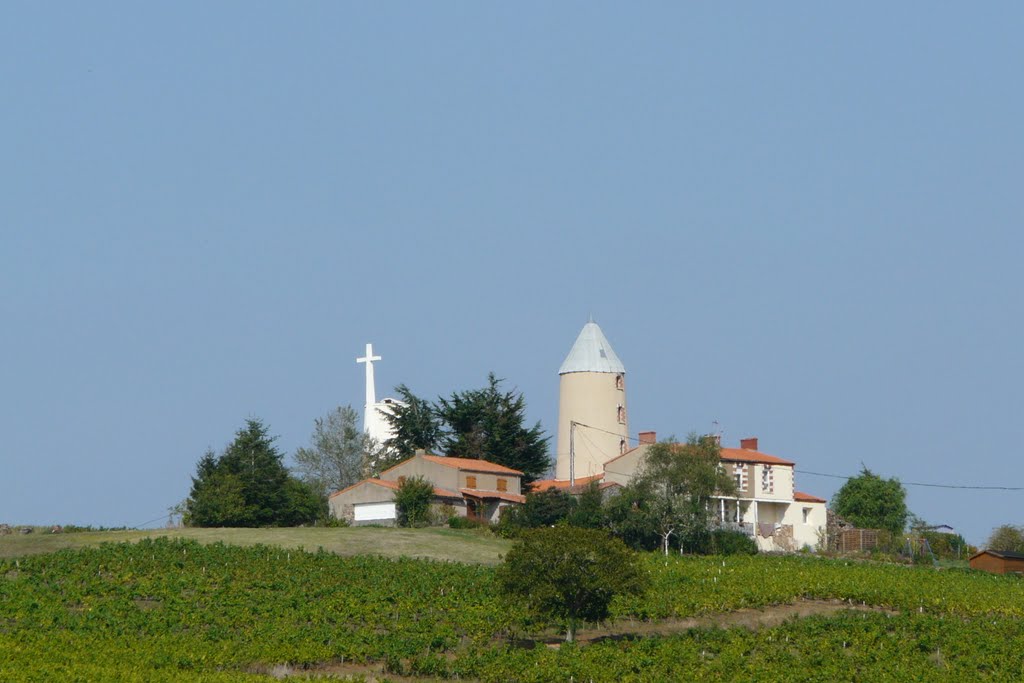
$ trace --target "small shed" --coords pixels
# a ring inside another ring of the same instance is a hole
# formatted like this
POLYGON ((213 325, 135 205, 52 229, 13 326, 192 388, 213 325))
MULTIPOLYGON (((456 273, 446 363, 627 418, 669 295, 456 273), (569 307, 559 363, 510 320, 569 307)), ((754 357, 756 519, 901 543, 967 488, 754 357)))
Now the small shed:
POLYGON ((979 552, 969 558, 970 568, 997 574, 1018 573, 1024 573, 1024 553, 992 550, 987 549, 979 552))

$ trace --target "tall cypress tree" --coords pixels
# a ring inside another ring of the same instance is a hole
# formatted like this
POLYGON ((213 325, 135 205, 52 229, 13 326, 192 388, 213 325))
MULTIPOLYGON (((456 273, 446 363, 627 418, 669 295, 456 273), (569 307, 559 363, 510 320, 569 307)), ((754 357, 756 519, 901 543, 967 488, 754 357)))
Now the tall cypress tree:
POLYGON ((484 459, 524 472, 523 485, 528 484, 544 475, 550 465, 547 450, 547 438, 539 421, 531 427, 525 427, 525 400, 521 393, 501 390, 501 381, 491 372, 488 376, 488 384, 485 388, 453 393, 449 399, 439 398, 435 411, 447 428, 441 445, 449 456, 484 459))

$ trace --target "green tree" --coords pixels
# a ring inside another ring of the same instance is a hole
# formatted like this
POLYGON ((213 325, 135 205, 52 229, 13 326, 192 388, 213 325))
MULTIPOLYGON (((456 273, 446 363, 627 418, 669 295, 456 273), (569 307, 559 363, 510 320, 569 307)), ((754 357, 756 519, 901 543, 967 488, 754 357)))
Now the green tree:
POLYGON ((606 524, 606 518, 603 494, 597 482, 592 480, 575 498, 575 505, 566 518, 567 523, 572 526, 580 528, 604 528, 606 524))
POLYGON ((652 496, 649 486, 630 483, 610 498, 604 506, 605 523, 608 530, 628 546, 636 550, 654 550, 660 546, 660 538, 657 532, 658 524, 651 509, 652 496))
POLYGON ((404 383, 394 388, 402 403, 393 404, 391 413, 385 413, 385 418, 395 435, 384 443, 388 451, 385 458, 374 464, 375 471, 379 472, 412 456, 418 448, 430 452, 436 450, 441 443, 442 433, 441 421, 432 403, 415 395, 404 383))
POLYGON ((712 497, 716 495, 735 495, 735 481, 721 468, 720 449, 717 440, 708 436, 701 437, 691 434, 684 445, 671 439, 652 445, 646 454, 642 470, 633 485, 638 496, 647 499, 647 509, 660 538, 663 551, 667 555, 671 536, 677 536, 681 549, 687 541, 707 535, 713 514, 712 497))
POLYGON ((860 475, 850 478, 832 498, 832 507, 835 513, 858 527, 884 529, 895 535, 901 534, 904 530, 909 514, 906 504, 906 491, 897 478, 883 479, 863 466, 860 475))
POLYGON ((250 418, 219 457, 209 450, 199 461, 184 516, 186 523, 195 526, 222 526, 245 527, 277 526, 315 521, 318 515, 302 518, 295 514, 300 489, 289 483, 290 478, 283 464, 283 456, 274 445, 275 437, 271 437, 267 428, 259 419, 250 418))
POLYGON ((350 406, 336 408, 324 417, 316 419, 310 446, 298 448, 294 456, 295 468, 300 478, 325 499, 331 492, 343 489, 362 479, 367 461, 373 458, 378 448, 375 440, 360 429, 358 413, 350 406))
POLYGON ((991 550, 1013 552, 1024 552, 1024 528, 1012 525, 1002 525, 994 529, 987 541, 986 547, 991 550))
POLYGON ((428 525, 430 520, 430 504, 434 495, 434 485, 421 476, 402 478, 394 497, 399 526, 406 527, 420 527, 428 525))
POLYGON ((565 491, 553 488, 549 488, 542 491, 532 491, 526 494, 524 504, 504 509, 499 522, 500 531, 506 535, 515 535, 519 530, 550 526, 565 521, 575 509, 576 505, 574 498, 565 491))
POLYGON ((487 386, 481 389, 453 393, 448 399, 440 398, 434 411, 445 426, 446 432, 441 444, 447 454, 456 457, 485 459, 523 472, 523 486, 528 485, 542 476, 550 466, 547 450, 547 439, 539 422, 532 427, 525 427, 525 400, 521 393, 501 390, 501 380, 490 372, 487 386))
POLYGON ((617 595, 640 594, 646 586, 646 576, 641 570, 636 556, 620 540, 609 537, 605 531, 558 526, 528 531, 521 541, 511 548, 497 573, 498 585, 504 597, 513 607, 520 608, 532 616, 557 622, 564 628, 567 642, 573 642, 580 624, 586 621, 600 621, 608 618, 610 601, 617 595))

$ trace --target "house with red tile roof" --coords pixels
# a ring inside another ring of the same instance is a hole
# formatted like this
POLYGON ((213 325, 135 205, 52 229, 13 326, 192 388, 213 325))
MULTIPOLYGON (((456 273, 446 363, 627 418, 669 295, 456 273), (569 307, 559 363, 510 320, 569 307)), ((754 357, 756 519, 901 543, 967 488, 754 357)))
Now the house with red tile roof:
POLYGON ((396 523, 397 515, 394 500, 394 492, 405 478, 421 476, 434 485, 434 506, 448 505, 455 509, 455 514, 496 523, 505 507, 525 502, 521 489, 522 472, 485 460, 439 456, 421 452, 381 473, 379 478, 367 479, 329 496, 330 513, 335 517, 356 525, 396 523))
MULTIPOLYGON (((795 489, 795 462, 758 451, 758 438, 741 439, 739 448, 722 447, 720 452, 721 466, 736 480, 737 492, 736 496, 716 496, 715 501, 718 522, 722 527, 740 530, 752 537, 762 551, 793 551, 806 547, 815 548, 825 541, 827 525, 826 500, 795 489)), ((603 463, 604 472, 587 479, 599 481, 602 486, 618 484, 624 486, 642 470, 648 449, 656 442, 656 432, 640 432, 640 445, 603 463)), ((537 482, 541 486, 578 488, 582 479, 577 479, 572 486, 565 480, 537 482)))

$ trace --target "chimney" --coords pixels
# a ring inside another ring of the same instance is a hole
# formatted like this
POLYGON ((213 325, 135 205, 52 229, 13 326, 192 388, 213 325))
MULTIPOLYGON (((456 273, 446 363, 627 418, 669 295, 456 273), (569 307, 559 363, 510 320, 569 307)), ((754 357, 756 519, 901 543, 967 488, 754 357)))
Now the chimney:
POLYGON ((741 439, 740 444, 741 449, 745 450, 758 451, 758 438, 756 437, 747 438, 741 439))
POLYGON ((643 432, 639 432, 638 436, 640 445, 655 444, 657 440, 655 431, 645 431, 643 432))

